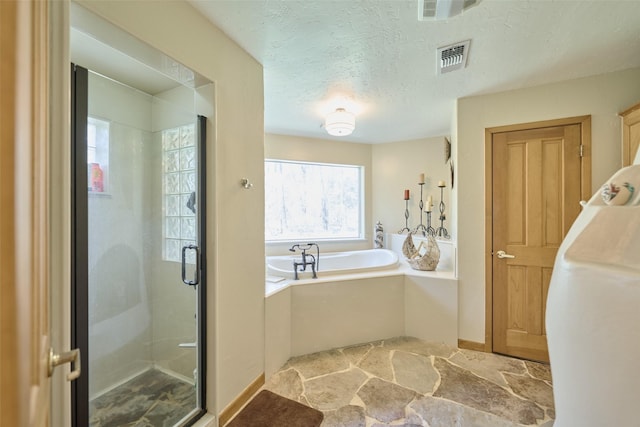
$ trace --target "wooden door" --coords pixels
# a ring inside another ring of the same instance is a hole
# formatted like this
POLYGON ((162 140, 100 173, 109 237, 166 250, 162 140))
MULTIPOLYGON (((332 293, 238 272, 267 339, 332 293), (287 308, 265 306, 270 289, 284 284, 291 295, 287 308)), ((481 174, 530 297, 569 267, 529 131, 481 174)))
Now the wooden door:
POLYGON ((493 352, 540 361, 548 361, 548 355, 544 316, 549 283, 557 250, 566 233, 580 211, 581 185, 581 128, 579 124, 496 133, 492 136, 493 232, 493 352), (505 251, 505 257, 498 256, 498 251, 505 251))
POLYGON ((49 265, 48 134, 48 75, 47 70, 48 2, 0 1, 0 144, 0 389, 0 425, 5 426, 45 426, 49 424, 50 383, 48 376, 49 324, 49 265))
POLYGON ((619 114, 622 118, 622 131, 623 135, 622 146, 622 167, 633 164, 636 154, 640 145, 640 104, 637 104, 619 114))

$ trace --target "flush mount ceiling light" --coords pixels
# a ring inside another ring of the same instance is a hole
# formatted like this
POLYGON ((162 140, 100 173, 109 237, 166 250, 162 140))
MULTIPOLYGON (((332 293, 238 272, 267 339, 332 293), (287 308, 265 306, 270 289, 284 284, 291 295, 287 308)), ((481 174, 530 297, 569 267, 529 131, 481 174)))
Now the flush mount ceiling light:
POLYGON ((355 118, 354 114, 347 111, 343 108, 338 108, 333 112, 328 114, 325 121, 325 128, 328 133, 333 136, 346 136, 351 134, 355 127, 355 118))

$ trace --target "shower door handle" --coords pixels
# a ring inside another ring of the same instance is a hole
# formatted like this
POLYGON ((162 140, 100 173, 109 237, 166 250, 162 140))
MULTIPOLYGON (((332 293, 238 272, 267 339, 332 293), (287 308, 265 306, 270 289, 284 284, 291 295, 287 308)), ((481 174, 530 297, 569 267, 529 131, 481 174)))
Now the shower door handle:
POLYGON ((182 247, 182 282, 190 286, 196 286, 200 281, 200 250, 198 246, 192 244, 182 247), (193 280, 188 280, 186 276, 186 254, 187 250, 195 250, 195 269, 194 273, 193 280))

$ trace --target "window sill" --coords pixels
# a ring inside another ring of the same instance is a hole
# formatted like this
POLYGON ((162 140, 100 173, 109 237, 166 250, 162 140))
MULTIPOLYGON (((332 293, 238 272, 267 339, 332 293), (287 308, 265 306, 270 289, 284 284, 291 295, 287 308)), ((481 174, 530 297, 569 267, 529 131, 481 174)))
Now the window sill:
POLYGON ((308 239, 303 239, 281 240, 271 240, 265 241, 265 245, 269 246, 288 245, 309 243, 311 242, 315 243, 338 244, 360 243, 367 242, 368 239, 364 238, 331 239, 330 238, 318 239, 310 238, 308 239))
POLYGON ((88 197, 91 198, 112 198, 112 194, 107 192, 100 192, 88 191, 88 197))
MULTIPOLYGON (((283 241, 269 241, 265 242, 265 252, 267 256, 276 255, 283 255, 290 254, 289 249, 296 244, 301 244, 303 245, 312 242, 318 244, 321 254, 326 253, 339 252, 355 250, 360 250, 368 248, 370 244, 369 240, 365 238, 355 238, 351 239, 344 239, 340 240, 336 239, 297 240, 283 241)), ((311 251, 314 253, 315 249, 311 251)))

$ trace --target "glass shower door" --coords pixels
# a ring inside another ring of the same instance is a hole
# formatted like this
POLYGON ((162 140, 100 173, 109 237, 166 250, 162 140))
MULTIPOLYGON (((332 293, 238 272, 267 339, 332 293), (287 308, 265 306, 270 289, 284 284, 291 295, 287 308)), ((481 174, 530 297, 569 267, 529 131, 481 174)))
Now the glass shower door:
POLYGON ((204 248, 200 237, 204 231, 203 188, 204 177, 200 149, 204 150, 204 119, 164 100, 161 95, 150 95, 78 67, 74 67, 74 185, 73 194, 74 230, 73 247, 74 271, 72 336, 82 353, 83 375, 72 391, 74 426, 137 425, 165 426, 186 424, 204 412, 204 349, 202 345, 204 317, 204 248))
MULTIPOLYGON (((203 241, 199 236, 204 236, 204 206, 201 202, 204 191, 204 175, 200 172, 204 167, 204 147, 198 142, 204 140, 205 119, 200 117, 196 122, 171 126, 158 131, 158 137, 161 142, 162 188, 162 244, 157 246, 162 248, 162 267, 157 279, 161 283, 164 276, 171 277, 171 281, 164 281, 164 287, 158 295, 157 304, 160 311, 175 314, 161 318, 158 324, 158 338, 162 341, 174 343, 178 340, 177 348, 169 345, 169 354, 174 356, 163 359, 163 367, 179 372, 183 376, 191 375, 195 387, 203 390, 204 382, 204 360, 200 357, 201 353, 198 337, 204 337, 203 329, 199 326, 195 330, 190 327, 195 323, 204 326, 204 271, 203 267, 205 256, 203 241), (191 299, 180 297, 185 294, 193 295, 191 299), (180 281, 179 286, 175 284, 176 279, 180 281)), ((199 401, 197 406, 202 407, 204 402, 199 401)))

